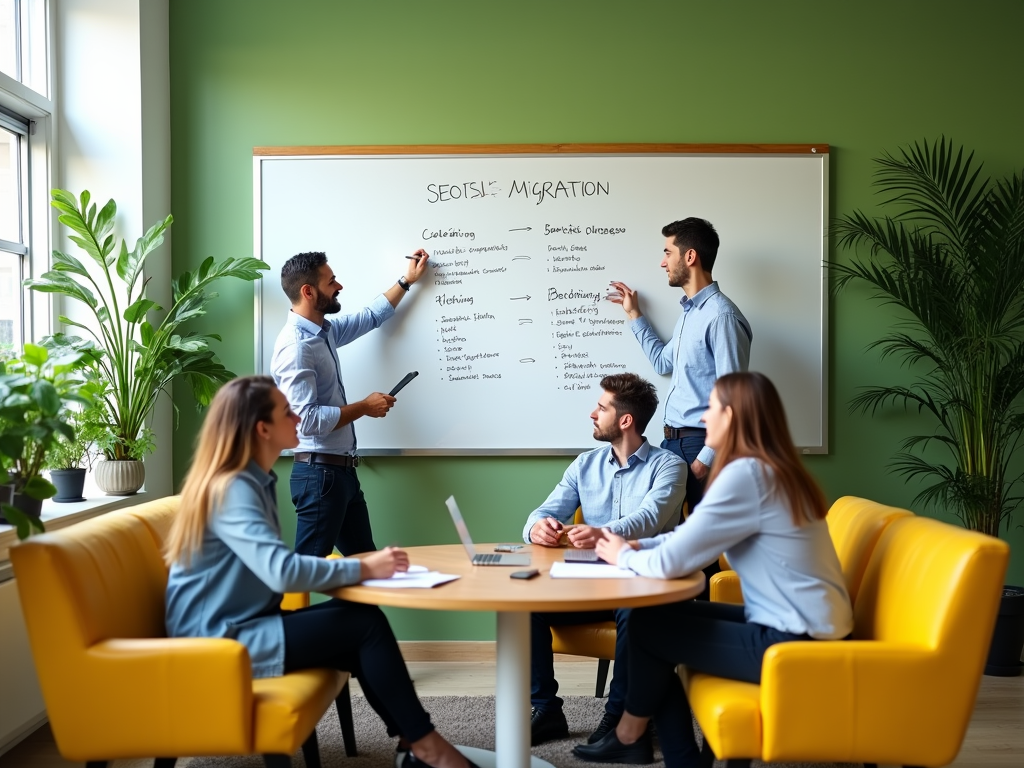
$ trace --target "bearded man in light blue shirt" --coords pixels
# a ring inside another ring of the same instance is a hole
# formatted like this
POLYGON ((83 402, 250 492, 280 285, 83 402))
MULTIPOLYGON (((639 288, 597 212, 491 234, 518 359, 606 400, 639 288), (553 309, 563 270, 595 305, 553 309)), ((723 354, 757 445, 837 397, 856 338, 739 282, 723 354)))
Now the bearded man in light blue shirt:
MULTIPOLYGON (((564 537, 572 547, 583 549, 594 548, 604 529, 630 539, 672 530, 679 522, 685 489, 686 465, 668 450, 651 446, 642 435, 657 409, 658 399, 654 386, 634 373, 606 376, 601 382, 603 392, 591 416, 594 426, 593 438, 609 445, 581 454, 572 463, 546 501, 530 515, 524 528, 524 541, 544 546, 559 546, 564 537), (580 506, 584 523, 570 527, 580 506)), ((605 714, 590 740, 591 744, 615 727, 623 711, 627 686, 625 657, 628 650, 626 623, 629 610, 531 614, 531 701, 533 709, 531 731, 533 745, 567 735, 568 728, 554 675, 551 626, 617 620, 616 663, 605 714)), ((648 762, 654 759, 649 737, 637 743, 638 756, 648 762)))
POLYGON ((350 402, 345 391, 336 350, 376 328, 394 315, 397 305, 427 270, 429 255, 422 248, 406 259, 405 275, 362 310, 329 319, 325 316, 340 313, 341 307, 337 297, 342 288, 322 252, 300 253, 286 261, 281 270, 282 287, 291 304, 291 312, 275 343, 270 373, 300 419, 298 429, 300 441, 296 451, 289 485, 297 516, 295 552, 324 557, 337 547, 344 556, 375 550, 366 502, 355 471, 359 463, 354 423, 359 417, 383 418, 397 401, 391 395, 375 392, 358 401, 350 402))
MULTIPOLYGON (((720 245, 719 236, 711 223, 703 219, 691 217, 665 225, 662 231, 665 241, 661 266, 667 273, 669 287, 682 288, 684 295, 680 302, 682 311, 669 342, 663 342, 641 311, 638 294, 625 283, 614 281, 610 284, 617 292, 608 299, 622 306, 631 320, 630 328, 657 372, 671 375, 670 389, 666 399, 663 447, 680 456, 689 466, 686 496, 689 512, 693 511, 703 496, 703 485, 714 456, 714 450, 705 445, 705 430, 700 418, 708 408, 711 391, 717 379, 727 373, 748 371, 752 335, 751 326, 737 306, 722 292, 711 276, 720 245)), ((708 578, 719 570, 715 562, 704 571, 708 578)))

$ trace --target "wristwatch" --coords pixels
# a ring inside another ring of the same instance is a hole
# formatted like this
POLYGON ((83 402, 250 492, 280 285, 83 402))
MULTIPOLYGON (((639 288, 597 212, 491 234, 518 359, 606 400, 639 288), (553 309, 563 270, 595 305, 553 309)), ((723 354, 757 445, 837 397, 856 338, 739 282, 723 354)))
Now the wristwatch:
POLYGON ((410 289, 411 285, 405 277, 406 276, 400 276, 397 280, 398 285, 405 291, 408 292, 410 289))

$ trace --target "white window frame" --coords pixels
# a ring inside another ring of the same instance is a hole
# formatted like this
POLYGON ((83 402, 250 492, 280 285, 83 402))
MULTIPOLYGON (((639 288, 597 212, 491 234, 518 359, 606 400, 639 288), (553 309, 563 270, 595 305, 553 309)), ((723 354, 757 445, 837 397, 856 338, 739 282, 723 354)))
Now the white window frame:
MULTIPOLYGON (((29 250, 24 259, 22 278, 40 277, 49 267, 57 216, 49 204, 49 192, 53 188, 56 149, 54 101, 0 71, 0 106, 29 121, 27 165, 23 170, 26 209, 24 238, 29 250)), ((55 320, 53 304, 48 295, 22 289, 23 341, 37 341, 51 332, 55 320)), ((51 0, 46 1, 48 74, 47 93, 55 93, 54 73, 55 63, 51 23, 52 15, 51 0)))

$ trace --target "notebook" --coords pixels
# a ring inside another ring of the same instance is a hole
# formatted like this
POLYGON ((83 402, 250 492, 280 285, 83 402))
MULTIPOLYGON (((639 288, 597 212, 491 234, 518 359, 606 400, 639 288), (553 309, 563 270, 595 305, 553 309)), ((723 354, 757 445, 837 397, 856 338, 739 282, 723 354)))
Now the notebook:
POLYGON ((467 527, 453 495, 446 500, 446 504, 461 541, 473 565, 506 566, 525 566, 530 565, 531 559, 530 555, 522 554, 477 554, 467 527))

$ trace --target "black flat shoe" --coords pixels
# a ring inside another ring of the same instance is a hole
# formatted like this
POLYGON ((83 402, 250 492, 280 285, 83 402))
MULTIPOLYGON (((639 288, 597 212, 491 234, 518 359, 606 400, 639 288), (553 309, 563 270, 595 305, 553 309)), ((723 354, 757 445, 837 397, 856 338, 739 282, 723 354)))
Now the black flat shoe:
POLYGON ((654 762, 653 747, 649 733, 645 732, 635 743, 626 745, 620 742, 615 731, 611 730, 600 740, 592 744, 581 744, 572 749, 573 754, 584 761, 602 763, 647 764, 654 762))
POLYGON ((597 728, 586 740, 588 745, 596 743, 604 738, 607 734, 615 729, 618 723, 621 718, 621 714, 618 715, 612 714, 606 711, 603 715, 601 720, 597 728))
MULTIPOLYGON (((432 768, 430 765, 420 760, 410 751, 405 753, 405 756, 401 763, 401 768, 432 768)), ((474 762, 466 758, 468 768, 480 768, 474 762)))

